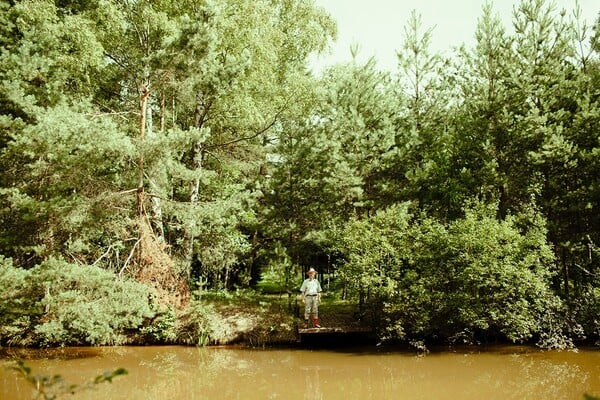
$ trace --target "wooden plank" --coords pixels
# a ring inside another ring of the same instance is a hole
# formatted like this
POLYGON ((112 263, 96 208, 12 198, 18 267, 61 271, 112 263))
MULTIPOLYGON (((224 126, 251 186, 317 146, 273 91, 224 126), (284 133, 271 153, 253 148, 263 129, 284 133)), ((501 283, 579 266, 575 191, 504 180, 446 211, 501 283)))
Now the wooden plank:
POLYGON ((298 330, 298 334, 326 334, 337 333, 341 334, 352 333, 367 333, 372 332, 372 329, 364 327, 348 327, 344 328, 336 327, 322 327, 320 328, 302 328, 298 330))

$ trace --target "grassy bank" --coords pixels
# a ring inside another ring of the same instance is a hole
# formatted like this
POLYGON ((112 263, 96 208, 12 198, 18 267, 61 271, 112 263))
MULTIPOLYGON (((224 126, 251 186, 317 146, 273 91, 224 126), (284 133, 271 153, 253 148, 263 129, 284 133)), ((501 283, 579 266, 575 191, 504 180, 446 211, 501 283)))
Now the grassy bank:
MULTIPOLYGON (((289 296, 285 294, 263 294, 251 291, 242 292, 210 292, 202 295, 202 302, 212 309, 218 322, 214 325, 209 343, 218 344, 242 344, 252 346, 264 346, 291 343, 298 341, 297 329, 303 320, 303 306, 298 296, 289 296)), ((323 327, 349 328, 366 326, 367 322, 360 318, 356 304, 325 295, 320 306, 320 320, 323 327)))
MULTIPOLYGON (((0 259, 0 345, 14 347, 51 347, 93 345, 140 345, 181 344, 189 345, 240 344, 251 346, 262 346, 296 342, 298 324, 301 320, 302 306, 296 292, 292 295, 255 290, 213 291, 197 291, 183 300, 131 279, 122 278, 99 267, 75 265, 59 259, 49 260, 30 270, 14 267, 10 259, 0 259)), ((352 323, 355 309, 351 304, 326 295, 321 306, 322 324, 342 326, 352 323)))

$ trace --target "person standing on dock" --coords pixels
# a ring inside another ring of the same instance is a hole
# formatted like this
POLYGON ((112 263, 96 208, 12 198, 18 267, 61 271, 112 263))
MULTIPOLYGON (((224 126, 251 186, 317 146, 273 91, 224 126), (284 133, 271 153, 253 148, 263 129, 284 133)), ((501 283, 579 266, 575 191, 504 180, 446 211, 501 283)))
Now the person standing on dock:
POLYGON ((320 284, 316 277, 317 271, 311 267, 307 272, 308 278, 304 280, 300 288, 302 301, 305 305, 305 311, 304 316, 305 328, 308 328, 309 319, 312 315, 313 327, 317 328, 321 328, 318 321, 318 306, 321 300, 321 295, 322 289, 320 284))

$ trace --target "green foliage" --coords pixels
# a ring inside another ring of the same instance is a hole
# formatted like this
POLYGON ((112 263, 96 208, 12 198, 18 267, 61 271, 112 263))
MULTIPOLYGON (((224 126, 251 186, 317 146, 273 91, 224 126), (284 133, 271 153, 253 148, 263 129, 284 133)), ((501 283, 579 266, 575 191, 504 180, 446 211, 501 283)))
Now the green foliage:
POLYGON ((34 256, 36 260, 68 252, 86 257, 96 256, 93 242, 102 241, 107 234, 118 232, 125 227, 125 221, 116 222, 113 211, 123 200, 109 195, 115 188, 124 183, 122 173, 134 155, 132 142, 120 133, 111 121, 82 115, 88 107, 74 108, 61 105, 38 114, 38 121, 22 130, 8 145, 0 157, 7 166, 3 180, 6 187, 0 189, 0 197, 5 208, 0 213, 3 223, 4 238, 2 250, 18 259, 34 256))
POLYGON ((136 282, 118 278, 112 273, 97 267, 71 264, 57 259, 51 259, 30 270, 25 271, 13 267, 6 263, 0 271, 0 278, 4 284, 0 307, 9 311, 3 315, 2 343, 54 346, 83 344, 100 345, 122 344, 128 341, 127 333, 142 326, 145 320, 154 316, 148 288, 136 282))
POLYGON ((555 279, 555 287, 570 306, 573 296, 581 298, 598 265, 592 254, 598 237, 596 182, 598 163, 590 157, 598 146, 597 134, 593 131, 598 125, 598 97, 591 94, 595 84, 592 77, 597 73, 597 54, 593 50, 594 42, 579 13, 573 13, 576 20, 570 23, 563 13, 546 1, 523 1, 516 10, 514 18, 515 33, 509 36, 489 6, 485 8, 476 33, 478 43, 471 53, 464 52, 456 67, 469 72, 456 74, 461 90, 463 102, 457 111, 455 143, 458 149, 454 169, 462 172, 454 182, 463 189, 475 195, 500 201, 500 216, 526 209, 533 204, 548 220, 548 236, 561 263, 562 280, 555 279))
POLYGON ((25 270, 13 267, 12 260, 0 256, 0 343, 5 343, 11 345, 16 345, 23 344, 23 339, 29 332, 32 326, 32 317, 35 300, 30 297, 28 293, 26 281, 31 272, 25 270))
POLYGON ((149 302, 150 293, 146 287, 133 281, 121 280, 111 273, 96 267, 78 266, 58 260, 50 260, 31 270, 32 292, 41 297, 39 305, 44 307, 44 312, 35 330, 38 340, 44 345, 71 344, 92 344, 96 345, 119 344, 126 342, 125 332, 129 329, 135 329, 142 325, 144 319, 152 317, 154 313, 149 302))
POLYGON ((408 204, 392 206, 385 210, 379 211, 373 216, 364 220, 357 219, 350 221, 339 238, 346 263, 340 270, 341 278, 348 284, 351 289, 363 294, 369 291, 371 297, 383 299, 390 297, 396 290, 395 272, 402 268, 403 260, 409 255, 405 253, 408 244, 406 241, 411 217, 408 204))
POLYGON ((173 307, 153 311, 147 289, 120 277, 127 275, 150 281, 161 273, 173 278, 167 292, 185 291, 186 281, 218 288, 245 286, 262 275, 262 286, 292 293, 296 274, 305 265, 337 266, 331 286, 355 294, 361 306, 370 305, 386 336, 417 341, 437 336, 460 342, 499 337, 514 341, 537 340, 545 347, 563 347, 577 337, 598 338, 599 205, 600 99, 599 24, 589 33, 576 12, 572 21, 545 0, 523 0, 515 10, 511 33, 486 5, 475 32, 476 45, 447 59, 430 51, 433 30, 423 29, 418 13, 412 13, 398 57, 398 75, 379 71, 374 61, 333 66, 317 78, 306 71, 308 56, 324 49, 336 30, 331 18, 309 0, 125 1, 32 0, 0 3, 0 253, 11 259, 0 259, 0 342, 11 344, 123 343, 131 330, 153 342, 209 343, 217 336, 211 310, 195 300, 183 315, 173 307), (143 237, 138 220, 147 218, 153 230, 143 237), (90 267, 65 263, 65 258, 90 267))
POLYGON ((177 314, 174 309, 169 308, 156 314, 149 324, 145 324, 139 331, 144 344, 166 344, 177 343, 177 314))
POLYGON ((95 388, 95 386, 106 382, 111 383, 115 377, 125 375, 129 372, 123 368, 119 368, 112 371, 106 371, 102 374, 97 376, 91 381, 84 384, 69 384, 59 375, 40 375, 34 374, 31 368, 25 364, 23 360, 17 360, 16 365, 10 368, 15 371, 33 387, 36 393, 34 399, 53 400, 80 392, 86 390, 95 388))
POLYGON ((213 305, 206 302, 201 299, 193 299, 179 317, 180 323, 177 330, 177 338, 179 343, 183 343, 191 345, 204 346, 216 343, 225 336, 224 332, 226 328, 222 321, 222 317, 216 311, 213 305))
POLYGON ((51 255, 80 254, 84 257, 96 256, 90 242, 102 241, 104 233, 121 230, 108 222, 112 216, 106 213, 119 202, 107 207, 108 193, 114 191, 122 181, 123 166, 130 161, 132 146, 116 128, 114 121, 97 112, 88 100, 95 87, 92 83, 104 60, 104 53, 94 34, 91 21, 80 15, 61 14, 53 1, 16 2, 3 11, 3 17, 10 21, 3 39, 10 43, 0 55, 1 119, 4 130, 0 146, 0 161, 4 167, 0 185, 0 252, 12 257, 17 265, 30 266, 51 255))
POLYGON ((10 29, 5 31, 3 39, 9 44, 0 56, 0 85, 2 92, 3 113, 29 121, 34 120, 40 108, 51 107, 63 101, 73 104, 90 93, 92 86, 84 84, 89 82, 90 76, 97 73, 103 58, 102 48, 91 29, 90 21, 78 15, 59 15, 58 10, 53 1, 38 0, 16 2, 8 9, 3 9, 3 17, 8 20, 10 29))
POLYGON ((455 335, 469 340, 479 332, 499 333, 512 342, 522 342, 541 335, 545 338, 540 344, 551 348, 547 335, 562 337, 561 322, 555 320, 548 322, 548 318, 554 318, 561 315, 562 308, 560 300, 550 291, 550 279, 554 258, 551 248, 547 245, 544 221, 535 216, 508 217, 501 222, 496 219, 497 208, 476 208, 466 212, 466 217, 449 225, 447 239, 437 238, 449 251, 434 263, 443 262, 450 277, 445 277, 442 285, 450 290, 446 312, 449 319, 447 327, 459 328, 455 335))
POLYGON ((597 319, 600 312, 600 288, 592 284, 588 284, 586 288, 582 290, 582 295, 576 300, 574 308, 575 312, 572 318, 580 324, 583 331, 580 336, 582 336, 595 339, 596 345, 600 345, 600 321, 597 319))
POLYGON ((266 254, 267 264, 262 268, 260 280, 256 287, 266 293, 293 293, 298 289, 295 279, 298 275, 299 271, 298 266, 293 263, 285 248, 281 243, 277 243, 274 247, 272 254, 266 254))
MULTIPOLYGON (((288 126, 278 135, 271 177, 265 190, 259 217, 266 235, 275 239, 270 249, 280 245, 284 247, 293 264, 307 262, 307 249, 319 249, 323 243, 317 243, 317 237, 326 236, 329 229, 338 224, 342 225, 354 214, 367 212, 379 202, 387 202, 381 194, 379 158, 384 151, 394 145, 394 134, 393 117, 398 104, 389 74, 378 71, 373 60, 363 65, 353 63, 332 68, 321 79, 322 90, 316 93, 316 103, 295 123, 288 126)), ((274 262, 282 262, 275 257, 274 262)))
POLYGON ((38 0, 2 5, 3 26, 0 40, 8 45, 0 56, 1 124, 10 130, 1 132, 0 159, 9 168, 0 180, 0 252, 13 256, 16 264, 29 267, 54 255, 67 255, 90 264, 102 259, 106 265, 120 271, 127 269, 134 245, 136 211, 150 214, 159 243, 168 241, 173 254, 191 277, 193 264, 203 267, 196 273, 218 285, 229 286, 249 248, 245 233, 239 232, 254 219, 252 188, 264 156, 265 137, 285 116, 298 114, 302 101, 292 98, 310 92, 305 66, 309 52, 322 50, 335 29, 332 19, 307 1, 292 1, 274 5, 270 1, 224 0, 200 4, 193 2, 138 2, 92 1, 80 3, 38 0), (136 210, 132 190, 137 183, 144 192, 136 210), (148 109, 139 110, 140 88, 147 91, 148 109), (140 111, 147 122, 140 127, 140 111))
POLYGON ((503 221, 495 220, 496 209, 480 205, 466 210, 466 216, 445 226, 428 217, 414 218, 406 205, 381 211, 369 219, 352 221, 345 229, 341 238, 343 252, 346 263, 340 267, 340 272, 352 290, 363 298, 367 308, 379 318, 384 338, 429 339, 439 337, 454 341, 471 342, 499 336, 514 342, 521 342, 545 335, 543 346, 550 347, 548 335, 562 338, 565 333, 559 320, 548 321, 549 316, 560 316, 561 302, 550 290, 550 270, 553 260, 552 250, 546 244, 543 223, 534 219, 519 219, 511 217, 503 221))

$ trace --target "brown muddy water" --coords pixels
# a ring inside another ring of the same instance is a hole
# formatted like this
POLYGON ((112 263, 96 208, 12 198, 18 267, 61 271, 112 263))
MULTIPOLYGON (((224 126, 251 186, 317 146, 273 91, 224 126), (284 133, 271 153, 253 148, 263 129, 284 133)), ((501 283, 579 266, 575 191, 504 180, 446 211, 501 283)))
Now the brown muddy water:
POLYGON ((585 393, 600 397, 600 349, 585 349, 577 351, 543 351, 533 347, 506 346, 487 348, 447 348, 420 355, 412 351, 379 348, 305 349, 300 348, 255 350, 226 347, 199 348, 174 346, 156 347, 126 347, 70 348, 47 350, 0 350, 0 400, 32 399, 34 392, 30 384, 7 367, 14 364, 15 359, 23 359, 35 374, 46 375, 60 374, 68 383, 81 384, 106 371, 122 367, 128 370, 128 375, 116 377, 112 383, 103 383, 95 388, 73 395, 62 396, 57 399, 163 399, 167 400, 222 399, 378 399, 478 399, 574 399, 583 400, 585 393))

